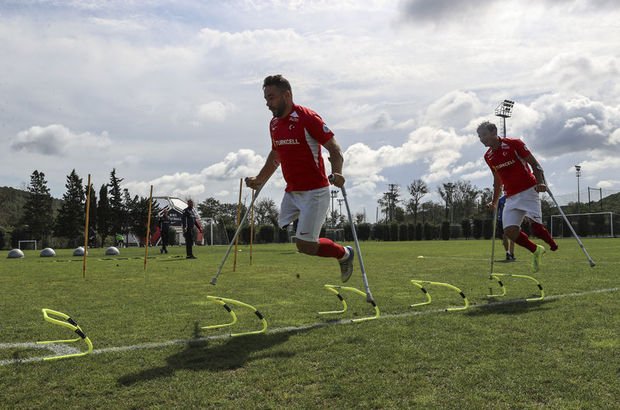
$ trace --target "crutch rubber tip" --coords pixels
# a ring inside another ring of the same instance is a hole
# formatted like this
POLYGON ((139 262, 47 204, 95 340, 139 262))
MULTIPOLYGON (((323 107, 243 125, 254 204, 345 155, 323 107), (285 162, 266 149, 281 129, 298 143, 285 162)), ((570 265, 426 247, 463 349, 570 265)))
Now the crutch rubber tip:
POLYGON ((212 278, 210 282, 210 284, 215 286, 217 282, 218 281, 214 278, 212 278))
POLYGON ((595 267, 596 265, 596 263, 592 261, 591 263, 590 261, 590 267, 595 267))

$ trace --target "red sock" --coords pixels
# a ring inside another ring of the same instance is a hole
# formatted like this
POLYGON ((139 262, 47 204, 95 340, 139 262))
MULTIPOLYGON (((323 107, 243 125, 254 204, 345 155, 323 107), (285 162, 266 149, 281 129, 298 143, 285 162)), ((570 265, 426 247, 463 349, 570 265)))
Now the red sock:
POLYGON ((535 252, 537 248, 537 245, 531 241, 529 239, 528 235, 526 234, 522 231, 520 231, 519 235, 515 241, 517 244, 527 249, 531 252, 535 252))
POLYGON ((548 231, 544 225, 535 222, 531 222, 532 232, 538 237, 545 241, 550 247, 550 251, 554 251, 558 249, 558 245, 553 239, 548 231))
POLYGON ((343 246, 340 245, 327 238, 319 238, 319 248, 316 255, 322 257, 330 257, 340 259, 344 256, 346 252, 343 246))

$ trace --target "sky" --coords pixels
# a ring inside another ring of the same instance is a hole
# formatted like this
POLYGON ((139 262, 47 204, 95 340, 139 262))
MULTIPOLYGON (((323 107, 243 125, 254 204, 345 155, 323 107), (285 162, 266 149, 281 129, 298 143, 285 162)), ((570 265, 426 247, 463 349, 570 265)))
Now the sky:
MULTIPOLYGON (((574 165, 581 164, 581 201, 588 187, 620 191, 620 4, 614 0, 541 0, 533 3, 514 0, 150 0, 134 1, 108 0, 2 0, 0 8, 0 186, 24 187, 35 169, 45 173, 52 195, 60 198, 65 191, 66 176, 74 169, 85 181, 89 173, 96 190, 107 181, 113 168, 131 193, 147 196, 152 184, 155 196, 176 196, 201 201, 211 196, 223 202, 237 203, 240 178, 257 174, 271 148, 268 127, 271 116, 262 95, 262 81, 267 75, 282 74, 292 83, 294 102, 319 112, 343 149, 347 193, 352 213, 366 212, 369 222, 374 222, 378 198, 396 183, 406 201, 408 184, 421 178, 433 191, 424 200, 441 200, 436 192, 441 183, 467 180, 479 188, 492 187, 492 177, 482 158, 485 151, 476 134, 477 125, 487 119, 502 125, 494 110, 505 98, 516 101, 512 116, 506 120, 508 137, 522 138, 543 167, 555 197, 576 200, 577 182, 574 165)), ((285 184, 278 170, 260 194, 280 202, 285 184)), ((243 200, 248 201, 249 191, 244 189, 243 200)))

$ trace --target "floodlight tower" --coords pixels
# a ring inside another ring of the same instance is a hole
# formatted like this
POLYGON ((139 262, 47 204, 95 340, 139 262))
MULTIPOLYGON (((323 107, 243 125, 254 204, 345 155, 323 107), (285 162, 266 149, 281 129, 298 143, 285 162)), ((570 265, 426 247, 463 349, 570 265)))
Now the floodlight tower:
POLYGON ((580 182, 581 170, 581 166, 579 165, 575 165, 577 181, 577 212, 581 211, 580 210, 580 182))
POLYGON ((503 137, 506 138, 506 118, 512 117, 512 110, 514 105, 514 101, 506 99, 496 107, 495 112, 495 116, 502 117, 503 123, 503 137))
POLYGON ((331 213, 330 217, 331 221, 331 227, 333 227, 335 226, 334 219, 335 210, 334 205, 334 199, 336 199, 339 191, 334 189, 335 190, 331 190, 330 195, 331 193, 331 213))

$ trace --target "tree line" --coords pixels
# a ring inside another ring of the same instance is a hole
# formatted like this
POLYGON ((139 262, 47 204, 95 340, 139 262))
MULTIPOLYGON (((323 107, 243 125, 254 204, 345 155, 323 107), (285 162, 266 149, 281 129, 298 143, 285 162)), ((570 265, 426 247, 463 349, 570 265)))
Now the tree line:
MULTIPOLYGON (((12 227, 11 238, 12 246, 16 248, 18 240, 29 239, 41 240, 43 246, 48 246, 73 247, 83 244, 86 213, 86 205, 89 186, 84 184, 84 180, 73 169, 66 178, 65 189, 59 208, 56 213, 52 206, 53 201, 43 172, 36 170, 30 175, 30 182, 27 188, 28 196, 24 205, 22 214, 12 227)), ((118 177, 115 168, 111 170, 109 182, 102 184, 97 194, 91 183, 90 190, 90 199, 88 236, 103 245, 109 238, 118 234, 125 235, 131 232, 142 238, 146 236, 146 224, 148 213, 148 198, 130 194, 127 188, 120 187, 123 179, 118 177)), ((158 212, 157 205, 153 204, 152 214, 158 212)))
MULTIPOLYGON (((490 237, 490 222, 493 214, 485 207, 492 197, 492 190, 488 188, 481 189, 467 181, 446 182, 437 187, 437 192, 444 203, 422 200, 430 191, 428 185, 420 179, 415 179, 406 187, 410 198, 403 198, 398 185, 389 183, 388 189, 377 202, 382 213, 375 224, 367 224, 365 212, 356 214, 354 220, 360 231, 360 239, 389 240, 409 240, 490 237)), ((21 216, 13 221, 3 221, 11 234, 11 245, 16 248, 18 240, 27 239, 41 240, 43 246, 75 247, 83 243, 87 189, 83 180, 74 169, 66 177, 65 190, 61 202, 52 198, 43 172, 35 170, 31 175, 21 216)), ((143 241, 146 235, 146 224, 148 213, 148 198, 130 194, 128 189, 122 187, 123 178, 117 176, 116 170, 112 169, 108 182, 101 185, 97 193, 92 185, 90 189, 89 235, 95 235, 97 243, 104 245, 114 235, 133 233, 143 241)), ((271 198, 258 199, 251 214, 256 226, 255 235, 259 242, 288 241, 286 231, 278 228, 279 209, 271 198)), ((247 210, 246 199, 243 204, 223 203, 212 196, 197 204, 196 208, 202 219, 210 219, 223 227, 230 238, 236 229, 237 221, 247 210)), ((348 225, 341 210, 335 209, 333 196, 331 210, 327 216, 323 234, 330 235, 329 228, 344 228, 346 234, 348 225)), ((541 201, 543 215, 547 218, 555 212, 553 202, 543 197, 541 201)), ((606 198, 605 209, 618 212, 616 194, 606 198)), ((154 231, 158 209, 157 204, 153 202, 151 231, 154 231)), ((240 237, 243 242, 249 241, 249 219, 240 237)), ((4 246, 7 229, 0 226, 0 248, 4 246)), ((569 203, 563 210, 568 213, 577 208, 574 203, 569 203)))

